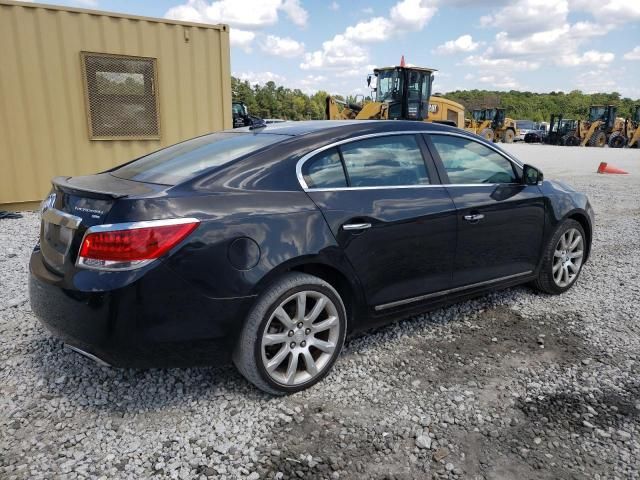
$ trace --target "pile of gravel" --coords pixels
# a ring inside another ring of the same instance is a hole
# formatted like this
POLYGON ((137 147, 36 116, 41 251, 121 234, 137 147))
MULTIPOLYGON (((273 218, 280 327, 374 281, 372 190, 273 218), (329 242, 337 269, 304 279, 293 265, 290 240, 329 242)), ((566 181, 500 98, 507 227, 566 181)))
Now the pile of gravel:
POLYGON ((124 370, 101 367, 63 347, 41 327, 30 310, 26 294, 27 260, 39 232, 36 214, 0 223, 0 478, 151 478, 384 478, 541 478, 640 478, 640 328, 638 324, 640 236, 640 182, 634 177, 618 180, 600 176, 565 177, 589 195, 598 216, 592 256, 575 288, 560 297, 542 296, 525 287, 503 291, 426 314, 350 339, 333 372, 319 386, 285 398, 272 398, 255 390, 231 368, 124 370))

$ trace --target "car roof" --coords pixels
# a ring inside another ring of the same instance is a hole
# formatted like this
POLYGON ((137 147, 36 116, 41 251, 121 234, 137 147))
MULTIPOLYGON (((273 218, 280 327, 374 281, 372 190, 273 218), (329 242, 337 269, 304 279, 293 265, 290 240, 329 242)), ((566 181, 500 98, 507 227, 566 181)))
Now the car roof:
POLYGON ((404 130, 419 131, 442 131, 459 130, 453 127, 441 124, 437 124, 417 121, 393 120, 310 120, 308 121, 292 121, 269 124, 264 127, 252 128, 254 127, 245 127, 228 130, 230 132, 243 132, 257 134, 275 134, 293 136, 298 136, 307 134, 335 129, 346 129, 352 132, 356 132, 360 129, 365 130, 370 133, 404 130))

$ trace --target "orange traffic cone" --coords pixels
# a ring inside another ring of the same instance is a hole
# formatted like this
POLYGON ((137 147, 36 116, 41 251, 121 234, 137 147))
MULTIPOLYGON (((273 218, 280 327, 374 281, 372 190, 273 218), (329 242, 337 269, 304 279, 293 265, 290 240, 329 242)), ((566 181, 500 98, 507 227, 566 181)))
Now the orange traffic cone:
POLYGON ((601 162, 597 170, 597 173, 602 174, 627 174, 629 173, 616 167, 608 166, 607 162, 601 162))

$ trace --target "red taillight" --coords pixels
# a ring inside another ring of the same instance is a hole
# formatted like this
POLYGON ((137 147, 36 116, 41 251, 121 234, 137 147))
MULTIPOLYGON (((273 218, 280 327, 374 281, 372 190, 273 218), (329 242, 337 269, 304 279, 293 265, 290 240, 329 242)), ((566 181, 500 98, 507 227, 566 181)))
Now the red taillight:
POLYGON ((90 268, 105 269, 122 269, 137 268, 161 256, 179 243, 198 227, 199 221, 195 219, 176 219, 134 223, 126 226, 115 225, 92 227, 85 236, 80 249, 78 261, 79 265, 90 268))

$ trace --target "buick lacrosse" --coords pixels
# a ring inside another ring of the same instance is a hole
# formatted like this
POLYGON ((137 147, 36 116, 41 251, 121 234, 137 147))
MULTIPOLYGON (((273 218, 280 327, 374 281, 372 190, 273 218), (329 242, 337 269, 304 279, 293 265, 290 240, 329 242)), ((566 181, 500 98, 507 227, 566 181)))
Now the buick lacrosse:
POLYGON ((562 294, 574 285, 590 252, 594 214, 586 196, 564 184, 543 179, 542 172, 477 136, 445 125, 400 121, 312 121, 294 122, 208 134, 159 150, 103 173, 79 177, 57 177, 41 209, 41 234, 30 260, 30 297, 33 311, 48 328, 74 350, 106 365, 136 367, 207 365, 231 360, 248 380, 273 395, 298 391, 315 384, 329 372, 343 345, 346 334, 493 290, 526 283, 548 294, 562 294))

